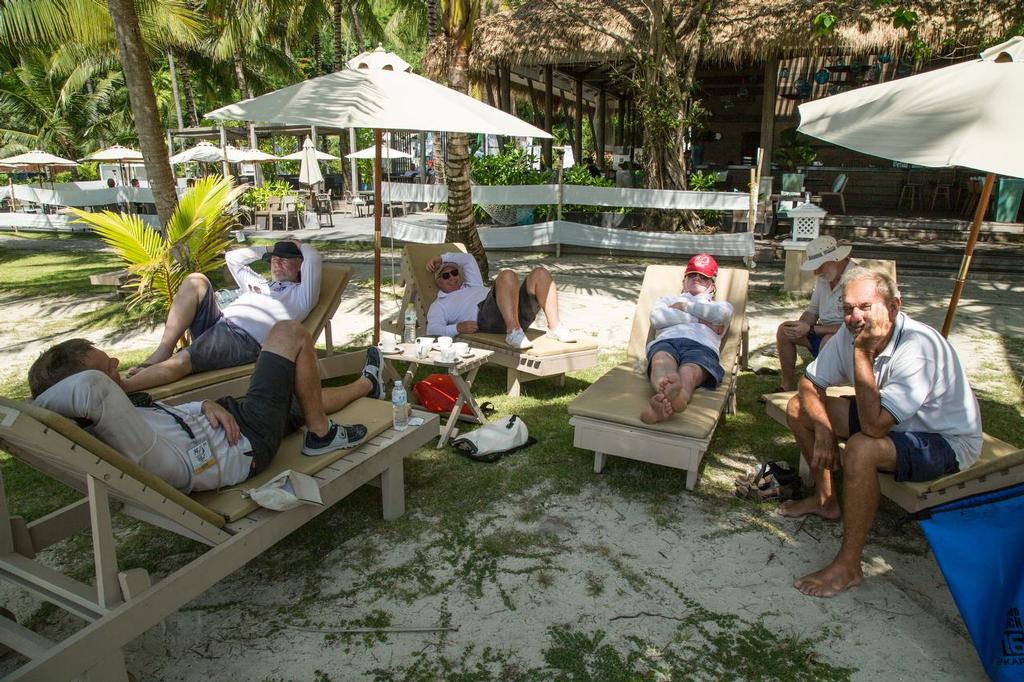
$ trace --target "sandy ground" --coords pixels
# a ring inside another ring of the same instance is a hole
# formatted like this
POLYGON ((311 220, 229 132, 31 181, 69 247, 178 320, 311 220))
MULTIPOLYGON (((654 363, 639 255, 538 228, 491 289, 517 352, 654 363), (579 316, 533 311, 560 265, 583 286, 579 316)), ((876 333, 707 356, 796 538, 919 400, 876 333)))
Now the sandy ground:
MULTIPOLYGON (((395 679, 404 679, 415 658, 458 660, 470 646, 469 668, 487 646, 510 657, 517 669, 544 668, 543 651, 551 646, 550 625, 563 624, 588 633, 604 630, 607 642, 624 652, 632 635, 654 644, 645 654, 654 680, 662 647, 680 646, 679 620, 700 608, 760 623, 782 635, 820 640, 813 647, 818 661, 856 669, 854 679, 985 679, 966 632, 931 553, 915 556, 870 543, 865 554, 866 584, 830 601, 802 597, 790 587, 794 578, 822 565, 838 548, 838 525, 774 518, 765 527, 741 510, 719 512, 682 490, 669 502, 670 518, 656 520, 649 509, 612 491, 597 476, 577 494, 550 496, 541 519, 520 522, 514 502, 472 520, 472 533, 542 530, 550 535, 553 558, 507 557, 477 591, 464 581, 467 558, 446 556, 436 535, 394 545, 357 535, 325 557, 316 569, 328 585, 369 585, 375 573, 426 552, 432 578, 450 587, 409 602, 371 588, 348 600, 329 599, 302 608, 309 623, 343 624, 364 617, 377 609, 390 613, 393 628, 449 623, 457 632, 396 634, 380 639, 325 640, 324 627, 268 627, 280 609, 293 606, 301 591, 302 577, 244 568, 126 647, 128 669, 144 680, 253 680, 374 679, 373 669, 389 670, 395 679), (366 544, 375 546, 379 561, 368 567, 356 559, 366 544), (594 594, 593 575, 601 576, 601 593, 594 594), (539 585, 537 566, 548 576, 539 585)), ((567 257, 554 267, 566 322, 609 349, 621 349, 626 342, 644 267, 602 258, 567 257)), ((1023 287, 981 282, 968 286, 953 340, 971 374, 1012 370, 994 331, 1024 337, 1023 287)), ((20 331, 16 340, 5 340, 0 357, 8 371, 22 371, 41 346, 63 336, 31 337, 38 302, 4 302, 5 323, 20 331)), ((948 278, 904 277, 907 309, 914 316, 939 326, 950 285, 948 278)), ((752 350, 771 347, 777 323, 798 315, 799 305, 773 302, 754 296, 748 309, 752 350)), ((346 298, 333 330, 337 344, 367 336, 373 311, 366 286, 346 298)), ((150 347, 156 340, 154 334, 89 335, 114 350, 150 347)), ((765 292, 781 284, 780 268, 759 268, 751 282, 765 292)), ((497 255, 493 265, 523 268, 538 258, 497 255)), ((368 277, 370 262, 357 256, 355 280, 368 277)), ((67 305, 66 314, 90 304, 67 305)), ((767 361, 755 351, 754 366, 767 361)), ((409 515, 428 513, 411 507, 409 515)))

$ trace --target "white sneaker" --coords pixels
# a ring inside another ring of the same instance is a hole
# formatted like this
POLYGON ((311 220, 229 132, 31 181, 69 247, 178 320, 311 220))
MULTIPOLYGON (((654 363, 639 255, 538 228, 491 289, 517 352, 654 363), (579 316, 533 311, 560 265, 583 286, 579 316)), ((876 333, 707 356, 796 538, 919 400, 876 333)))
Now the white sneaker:
POLYGON ((533 345, 531 341, 527 338, 523 329, 520 328, 506 334, 506 343, 513 348, 521 350, 532 348, 533 345))
POLYGON ((564 324, 559 324, 559 326, 548 331, 548 335, 560 342, 567 343, 573 343, 577 341, 576 335, 564 324))

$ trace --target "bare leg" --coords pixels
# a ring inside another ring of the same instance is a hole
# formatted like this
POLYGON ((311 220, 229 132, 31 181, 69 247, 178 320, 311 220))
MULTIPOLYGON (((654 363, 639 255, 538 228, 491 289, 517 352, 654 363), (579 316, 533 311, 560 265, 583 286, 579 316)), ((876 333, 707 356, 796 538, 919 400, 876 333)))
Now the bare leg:
POLYGON ((674 413, 684 412, 697 387, 707 379, 707 371, 698 365, 690 363, 685 363, 678 368, 675 376, 667 376, 662 386, 662 391, 671 403, 674 413))
POLYGON ((526 279, 527 292, 536 297, 545 313, 549 329, 556 329, 560 323, 557 291, 550 273, 545 267, 537 267, 530 272, 526 279))
POLYGON ((644 423, 656 423, 670 418, 673 414, 671 402, 667 397, 662 387, 668 378, 677 376, 678 366, 676 360, 671 354, 663 351, 658 351, 652 357, 650 363, 650 383, 654 393, 651 397, 648 404, 642 411, 640 417, 644 423))
POLYGON ((857 433, 848 442, 844 459, 844 502, 843 506, 844 530, 842 545, 838 553, 831 563, 824 568, 797 580, 793 585, 803 593, 811 596, 830 597, 862 582, 861 556, 879 504, 880 494, 877 472, 881 470, 894 470, 896 466, 896 450, 889 437, 873 438, 857 433))
POLYGON ((124 389, 130 393, 168 384, 192 373, 191 357, 187 349, 165 360, 142 369, 134 374, 130 374, 123 382, 124 389))
MULTIPOLYGON (((171 357, 178 342, 194 320, 199 304, 211 286, 209 279, 200 273, 191 273, 183 281, 171 304, 161 339, 155 351, 142 364, 153 365, 164 361, 171 357)), ((160 383, 152 383, 145 387, 160 385, 160 383)), ((133 375, 136 371, 130 371, 129 376, 133 375)))
POLYGON ((331 414, 342 409, 359 398, 367 396, 372 388, 372 384, 364 375, 355 381, 342 387, 326 387, 322 389, 322 399, 323 409, 326 414, 331 414))
POLYGON ((809 348, 809 343, 805 337, 795 341, 789 339, 783 332, 784 326, 780 325, 777 330, 776 338, 780 367, 780 385, 783 390, 790 391, 796 388, 795 378, 796 346, 800 345, 809 348))
MULTIPOLYGON (((811 471, 815 482, 815 494, 804 499, 784 502, 779 508, 779 514, 788 517, 800 517, 811 514, 830 520, 837 520, 840 516, 840 508, 833 486, 831 471, 812 467, 811 471)), ((798 395, 789 400, 787 408, 787 422, 794 435, 803 458, 810 464, 813 456, 815 434, 813 425, 807 415, 802 409, 798 395)), ((826 406, 834 433, 842 438, 849 434, 849 402, 841 398, 828 398, 826 406)))
POLYGON ((494 284, 495 300, 506 327, 508 333, 520 328, 518 305, 519 278, 513 270, 505 269, 499 272, 494 284))
POLYGON ((294 394, 303 412, 308 430, 318 436, 325 436, 329 428, 329 422, 324 409, 323 393, 321 388, 319 367, 313 341, 307 330, 298 321, 284 321, 274 325, 263 344, 263 349, 294 361, 295 367, 294 394))

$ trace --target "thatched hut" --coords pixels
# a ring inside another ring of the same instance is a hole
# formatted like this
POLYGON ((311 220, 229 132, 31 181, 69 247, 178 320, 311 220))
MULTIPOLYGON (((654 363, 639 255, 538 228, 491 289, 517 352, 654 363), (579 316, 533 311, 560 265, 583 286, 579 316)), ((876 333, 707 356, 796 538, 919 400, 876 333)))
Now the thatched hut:
MULTIPOLYGON (((743 163, 760 147, 770 159, 781 129, 796 123, 796 103, 865 83, 904 75, 909 71, 972 56, 984 45, 997 41, 1024 21, 1019 3, 1008 0, 921 0, 879 5, 872 0, 849 0, 839 3, 816 0, 745 0, 714 4, 704 30, 685 33, 677 39, 686 50, 699 50, 699 93, 713 117, 714 132, 723 138, 707 144, 719 166, 743 163), (835 15, 835 30, 820 35, 813 19, 822 13, 835 15), (916 13, 911 31, 893 20, 896 9, 916 13), (922 64, 910 55, 930 54, 929 63, 922 64), (819 75, 826 70, 827 82, 819 75)), ((571 135, 579 153, 583 121, 589 117, 599 157, 607 144, 629 146, 638 140, 631 136, 630 91, 621 75, 631 70, 635 55, 647 49, 651 4, 630 0, 532 0, 514 10, 483 18, 476 28, 470 66, 496 104, 508 109, 513 87, 529 92, 535 108, 547 110, 535 122, 549 129, 560 101, 563 111, 574 110, 576 135, 571 135), (619 125, 608 125, 613 114, 619 125)))

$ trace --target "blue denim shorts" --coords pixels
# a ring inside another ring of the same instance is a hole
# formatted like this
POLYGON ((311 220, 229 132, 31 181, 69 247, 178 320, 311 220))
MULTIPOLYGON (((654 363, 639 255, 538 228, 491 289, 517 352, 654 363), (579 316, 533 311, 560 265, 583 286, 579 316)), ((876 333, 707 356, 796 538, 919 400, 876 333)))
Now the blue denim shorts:
POLYGON ((197 308, 190 330, 192 341, 185 351, 189 353, 193 373, 197 373, 241 365, 255 362, 260 352, 261 346, 251 335, 224 317, 217 303, 212 286, 209 286, 205 295, 197 308))
POLYGON ((658 351, 668 353, 675 359, 678 365, 687 364, 693 364, 699 366, 707 372, 708 378, 699 386, 713 391, 720 384, 724 377, 724 370, 716 353, 703 344, 690 339, 680 338, 669 338, 660 340, 651 345, 647 353, 648 369, 648 376, 650 376, 652 358, 658 351))
MULTIPOLYGON (((959 471, 959 465, 954 452, 944 437, 939 434, 924 432, 902 432, 890 431, 887 435, 894 445, 897 456, 897 468, 894 475, 896 481, 905 481, 920 482, 933 480, 959 471)), ((850 399, 849 427, 851 436, 861 430, 856 401, 850 399)))
POLYGON ((823 338, 820 336, 811 328, 808 332, 807 337, 809 348, 812 358, 816 358, 820 352, 820 346, 823 338))

